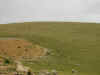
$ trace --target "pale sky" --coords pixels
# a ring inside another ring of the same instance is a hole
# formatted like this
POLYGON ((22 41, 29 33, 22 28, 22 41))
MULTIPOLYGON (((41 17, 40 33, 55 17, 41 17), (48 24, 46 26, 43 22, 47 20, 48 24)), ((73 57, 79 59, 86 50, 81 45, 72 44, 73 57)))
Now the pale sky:
POLYGON ((34 21, 70 21, 87 22, 100 22, 100 0, 0 0, 0 23, 4 23, 17 22, 34 21))

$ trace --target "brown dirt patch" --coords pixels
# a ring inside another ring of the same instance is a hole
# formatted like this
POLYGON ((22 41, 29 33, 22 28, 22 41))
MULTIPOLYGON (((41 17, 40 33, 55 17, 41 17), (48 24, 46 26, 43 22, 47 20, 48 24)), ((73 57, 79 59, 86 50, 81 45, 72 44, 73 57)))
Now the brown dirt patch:
POLYGON ((43 48, 38 45, 34 45, 30 42, 25 40, 17 39, 6 39, 8 40, 3 39, 1 40, 0 41, 0 55, 9 56, 14 58, 15 59, 19 59, 20 57, 24 57, 22 58, 27 57, 29 58, 42 56, 44 55, 44 48, 43 48))

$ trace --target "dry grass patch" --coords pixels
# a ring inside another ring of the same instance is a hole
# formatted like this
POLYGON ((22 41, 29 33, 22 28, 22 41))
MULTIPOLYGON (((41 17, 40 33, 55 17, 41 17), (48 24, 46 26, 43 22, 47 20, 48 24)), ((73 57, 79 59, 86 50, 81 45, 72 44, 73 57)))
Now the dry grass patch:
POLYGON ((45 48, 43 48, 38 45, 34 45, 30 42, 26 40, 18 39, 4 39, 0 40, 0 55, 2 55, 6 56, 4 55, 12 57, 15 59, 19 59, 21 57, 30 57, 28 58, 43 56, 45 51, 44 52, 45 48))

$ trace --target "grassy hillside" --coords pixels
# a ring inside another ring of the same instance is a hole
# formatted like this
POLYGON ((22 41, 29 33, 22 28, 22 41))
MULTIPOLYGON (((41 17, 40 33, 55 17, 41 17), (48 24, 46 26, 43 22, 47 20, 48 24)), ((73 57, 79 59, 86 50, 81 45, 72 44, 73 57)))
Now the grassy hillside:
POLYGON ((33 64, 27 63, 24 64, 31 66, 33 69, 34 70, 49 69, 49 70, 54 69, 56 69, 62 73, 64 73, 61 75, 65 75, 69 74, 70 75, 71 73, 72 68, 76 68, 76 69, 80 70, 80 75, 100 75, 100 50, 100 24, 96 24, 80 23, 59 23, 47 23, 49 22, 44 23, 38 22, 40 23, 35 22, 33 23, 26 23, 10 24, 0 25, 0 37, 17 37, 24 38, 31 41, 33 43, 35 43, 50 49, 50 53, 51 52, 49 56, 45 58, 39 59, 41 60, 35 61, 33 64), (76 67, 75 64, 80 64, 80 67, 76 67))

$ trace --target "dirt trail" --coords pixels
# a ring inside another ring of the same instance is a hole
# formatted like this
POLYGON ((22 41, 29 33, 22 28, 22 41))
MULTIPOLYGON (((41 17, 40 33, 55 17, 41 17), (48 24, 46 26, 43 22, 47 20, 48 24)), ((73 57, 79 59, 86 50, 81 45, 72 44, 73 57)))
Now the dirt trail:
POLYGON ((25 67, 21 62, 17 61, 16 62, 16 69, 17 71, 21 71, 25 72, 23 71, 27 72, 30 68, 29 67, 25 67))

